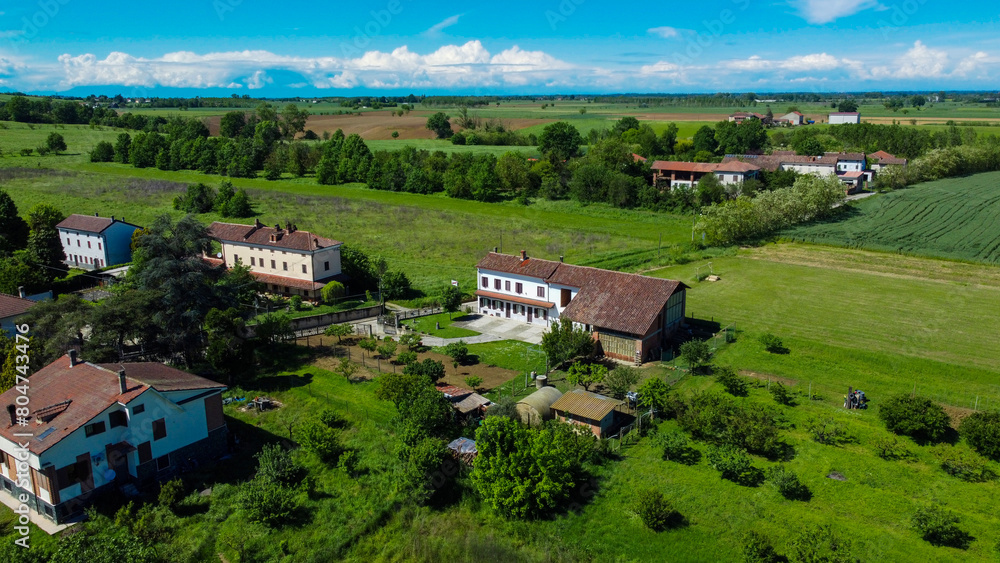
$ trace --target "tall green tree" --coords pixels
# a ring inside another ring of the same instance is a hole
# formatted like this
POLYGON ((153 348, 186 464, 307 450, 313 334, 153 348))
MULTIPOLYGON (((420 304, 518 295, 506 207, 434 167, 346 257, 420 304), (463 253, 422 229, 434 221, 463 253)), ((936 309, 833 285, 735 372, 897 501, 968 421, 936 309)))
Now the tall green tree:
POLYGON ((237 309, 232 307, 225 310, 212 308, 206 316, 205 325, 208 341, 206 357, 214 369, 226 376, 230 386, 236 384, 241 376, 251 375, 253 371, 253 351, 251 346, 244 336, 245 322, 237 309))
POLYGON ((451 137, 453 133, 449 119, 449 116, 442 112, 437 112, 428 118, 426 125, 426 128, 434 131, 439 139, 446 139, 451 137))
POLYGON ((51 151, 58 154, 67 150, 67 146, 64 137, 60 134, 56 132, 51 132, 46 139, 46 147, 51 151))
POLYGON ((20 217, 15 203, 6 190, 0 189, 0 257, 8 256, 17 250, 24 248, 27 241, 29 229, 28 224, 20 217))
POLYGON ((567 361, 580 356, 588 356, 593 353, 594 343, 591 333, 582 328, 575 328, 571 320, 563 319, 551 322, 549 330, 542 335, 542 349, 547 354, 549 367, 551 369, 557 368, 567 361))
POLYGON ((567 160, 578 155, 583 139, 576 127, 567 122, 557 122, 546 126, 538 139, 539 150, 544 154, 553 154, 557 160, 567 160))

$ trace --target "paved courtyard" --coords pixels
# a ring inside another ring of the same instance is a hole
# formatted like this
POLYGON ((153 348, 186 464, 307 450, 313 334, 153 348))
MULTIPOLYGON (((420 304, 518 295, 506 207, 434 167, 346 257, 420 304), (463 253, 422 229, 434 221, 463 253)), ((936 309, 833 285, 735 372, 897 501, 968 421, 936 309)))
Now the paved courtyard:
POLYGON ((547 329, 544 322, 528 324, 524 322, 511 320, 505 318, 488 316, 476 314, 472 314, 473 320, 460 322, 454 322, 452 326, 466 328, 487 335, 495 336, 499 340, 517 340, 540 345, 543 332, 547 329))

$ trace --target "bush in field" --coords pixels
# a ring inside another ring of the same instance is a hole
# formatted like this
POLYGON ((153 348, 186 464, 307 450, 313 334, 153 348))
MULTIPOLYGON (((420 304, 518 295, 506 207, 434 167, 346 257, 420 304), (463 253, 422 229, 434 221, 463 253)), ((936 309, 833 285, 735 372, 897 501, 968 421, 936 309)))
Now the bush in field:
POLYGON ((114 147, 109 141, 100 141, 89 154, 90 162, 112 162, 114 158, 114 147))
POLYGON ((794 406, 795 402, 794 398, 787 388, 781 382, 776 382, 770 386, 769 390, 774 400, 778 403, 787 406, 794 406))
POLYGON ((738 402, 726 395, 715 393, 699 393, 678 405, 678 422, 681 428, 696 438, 717 445, 732 445, 762 455, 771 456, 779 454, 785 446, 780 439, 778 424, 779 418, 773 407, 746 401, 738 402))
POLYGON ((688 363, 690 369, 694 372, 699 370, 711 360, 711 350, 707 342, 696 340, 691 340, 681 345, 679 350, 681 358, 688 363))
POLYGON ((975 453, 966 449, 944 444, 941 444, 935 447, 934 454, 940 462, 943 470, 949 474, 967 482, 984 482, 996 479, 996 475, 988 468, 986 459, 975 453))
POLYGON ((782 339, 771 333, 766 333, 758 339, 768 352, 776 354, 788 353, 788 349, 783 344, 782 339))
POLYGON ((337 433, 329 426, 318 420, 304 423, 298 431, 298 440, 304 450, 314 453, 318 458, 326 463, 333 463, 341 452, 342 448, 338 441, 337 433))
POLYGON ((278 444, 267 444, 254 456, 258 462, 257 477, 286 486, 292 486, 299 482, 306 474, 305 468, 292 458, 291 454, 278 444))
POLYGON ((878 413, 879 418, 884 422, 888 430, 897 434, 909 436, 920 442, 935 442, 943 440, 950 430, 948 415, 940 405, 925 397, 905 395, 896 395, 888 398, 879 406, 878 413))
POLYGON ((615 398, 620 399, 624 398, 627 392, 639 381, 640 377, 639 371, 635 368, 630 366, 620 365, 610 371, 604 378, 604 384, 615 398))
POLYGON ((744 534, 741 539, 742 547, 743 563, 777 563, 783 561, 787 561, 787 559, 779 556, 768 538, 755 530, 751 530, 744 534))
POLYGON ((272 527, 285 523, 290 519, 297 507, 297 503, 294 493, 276 482, 257 477, 240 485, 237 501, 238 506, 245 514, 248 521, 259 523, 272 527))
POLYGON ((918 508, 911 521, 915 530, 919 532, 924 540, 936 546, 948 546, 966 550, 973 539, 969 534, 958 527, 960 520, 958 516, 952 512, 937 505, 931 505, 918 508))
POLYGON ((907 459, 911 458, 913 454, 899 438, 893 435, 876 440, 873 446, 877 455, 881 458, 889 461, 907 459))
POLYGON ((749 389, 749 385, 745 378, 741 377, 734 368, 727 366, 716 367, 714 371, 717 380, 725 389, 729 394, 739 397, 744 397, 748 395, 749 389))
POLYGON ((833 530, 828 524, 808 526, 793 538, 789 547, 789 553, 788 560, 796 562, 853 563, 861 559, 852 552, 854 551, 851 541, 833 530))
POLYGON ((963 419, 959 427, 959 432, 969 445, 982 455, 995 461, 1000 461, 1000 411, 990 411, 986 412, 975 412, 963 419))
POLYGON ((811 493, 807 487, 800 481, 795 473, 781 465, 777 465, 768 469, 766 473, 766 481, 772 486, 785 498, 789 500, 797 500, 808 501, 811 497, 811 493))
POLYGON ((825 417, 817 416, 808 423, 807 429, 813 440, 819 443, 828 445, 837 446, 853 441, 854 437, 849 432, 847 426, 831 417, 825 417))
POLYGON ((765 479, 761 470, 752 464, 752 460, 745 449, 729 444, 719 447, 711 447, 707 455, 708 464, 720 472, 721 477, 743 486, 756 487, 765 479))
POLYGON ((664 494, 654 489, 645 489, 639 493, 636 503, 636 512, 647 528, 658 532, 682 524, 684 519, 673 507, 664 494))
POLYGON ((183 499, 184 493, 184 485, 182 479, 176 478, 161 484, 158 499, 159 504, 171 510, 183 499))
POLYGON ((656 440, 663 450, 663 459, 689 465, 696 465, 700 460, 701 456, 701 452, 692 447, 691 443, 687 436, 681 432, 671 432, 657 435, 656 440))

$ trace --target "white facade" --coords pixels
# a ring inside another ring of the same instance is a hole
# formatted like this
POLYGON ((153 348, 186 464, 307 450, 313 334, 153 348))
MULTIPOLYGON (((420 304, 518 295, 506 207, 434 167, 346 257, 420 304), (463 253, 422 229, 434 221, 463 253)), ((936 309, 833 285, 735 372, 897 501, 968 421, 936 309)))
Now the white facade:
POLYGON ((110 225, 100 231, 61 226, 65 223, 72 226, 71 217, 57 228, 65 257, 65 263, 71 267, 92 270, 131 262, 131 241, 133 233, 140 227, 112 218, 110 225))
POLYGON ((793 170, 801 174, 814 174, 820 176, 836 175, 836 166, 833 164, 819 163, 815 162, 807 163, 801 163, 792 162, 788 163, 781 163, 782 170, 793 170))
POLYGON ((865 160, 839 160, 837 163, 837 173, 850 172, 860 172, 865 170, 865 160))
MULTIPOLYGON (((559 314, 564 307, 560 307, 561 288, 551 286, 542 279, 478 268, 477 273, 477 286, 482 291, 498 294, 497 298, 482 296, 478 297, 478 310, 482 315, 502 317, 529 323, 541 323, 546 327, 551 321, 558 320, 559 314), (555 303, 550 308, 543 303, 555 303)), ((577 291, 574 287, 572 294, 574 297, 577 291)))
POLYGON ((829 115, 829 124, 833 125, 838 124, 859 124, 861 118, 860 113, 852 113, 842 114, 834 113, 829 115))
POLYGON ((249 266, 251 272, 285 277, 312 282, 341 274, 340 245, 309 251, 285 249, 227 241, 221 241, 223 258, 227 268, 233 268, 238 260, 245 266, 249 266))

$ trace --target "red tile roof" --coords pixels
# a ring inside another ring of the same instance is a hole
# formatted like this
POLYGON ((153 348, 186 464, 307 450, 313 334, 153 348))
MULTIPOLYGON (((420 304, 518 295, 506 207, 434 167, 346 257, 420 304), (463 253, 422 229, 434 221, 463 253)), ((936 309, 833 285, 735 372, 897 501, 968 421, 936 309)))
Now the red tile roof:
POLYGON ((215 222, 208 228, 211 236, 221 241, 243 243, 256 246, 304 251, 310 251, 342 244, 340 241, 318 236, 306 231, 293 230, 290 232, 284 229, 259 225, 249 225, 215 222))
POLYGON ((257 281, 263 284, 285 286, 292 288, 308 290, 312 291, 321 289, 329 282, 335 280, 343 280, 347 276, 340 275, 322 279, 323 280, 313 281, 250 271, 257 281))
POLYGON ((0 293, 0 319, 18 316, 25 313, 36 304, 36 302, 15 296, 0 293))
POLYGON ((855 179, 859 178, 864 177, 866 173, 862 171, 853 171, 844 173, 839 177, 844 178, 855 179))
POLYGON ((868 155, 869 158, 877 159, 892 158, 896 158, 896 156, 882 150, 880 150, 875 152, 868 155))
POLYGON ((77 214, 73 214, 57 224, 57 228, 69 229, 73 230, 98 233, 102 232, 113 224, 114 221, 110 218, 77 214))
POLYGON ((635 162, 644 162, 648 159, 636 153, 632 153, 632 156, 635 162))
POLYGON ((731 172, 739 172, 743 173, 757 171, 761 169, 759 166, 749 163, 741 161, 731 161, 722 163, 716 165, 718 171, 731 172))
MULTIPOLYGON (((78 361, 72 368, 67 354, 41 369, 29 378, 29 396, 33 412, 26 426, 11 426, 7 413, 0 411, 0 435, 12 441, 25 441, 23 437, 16 437, 13 433, 30 432, 36 436, 29 440, 29 450, 37 454, 42 453, 116 403, 127 404, 151 388, 161 391, 171 391, 183 389, 213 389, 226 387, 213 381, 155 363, 132 363, 99 365, 78 361), (117 371, 124 368, 126 372, 126 392, 121 394, 117 371), (46 432, 44 438, 39 437, 46 432)), ((20 393, 15 387, 0 395, 0 404, 6 412, 6 405, 13 404, 20 393)))
MULTIPOLYGON (((522 275, 529 266, 534 273, 531 277, 541 278, 553 284, 579 288, 579 291, 561 315, 574 321, 617 332, 641 336, 646 334, 671 295, 688 286, 678 281, 670 280, 532 258, 522 261, 520 256, 490 253, 477 264, 477 268, 522 275)), ((497 293, 495 298, 513 300, 509 296, 497 293)))
POLYGON ((877 164, 884 165, 907 165, 907 159, 897 157, 889 153, 880 150, 868 155, 869 159, 877 161, 877 164))
POLYGON ((737 172, 747 172, 760 170, 760 167, 749 163, 741 162, 737 164, 732 161, 725 161, 721 164, 717 163, 701 163, 681 161, 655 161, 651 166, 652 170, 683 172, 712 173, 720 171, 737 172))

